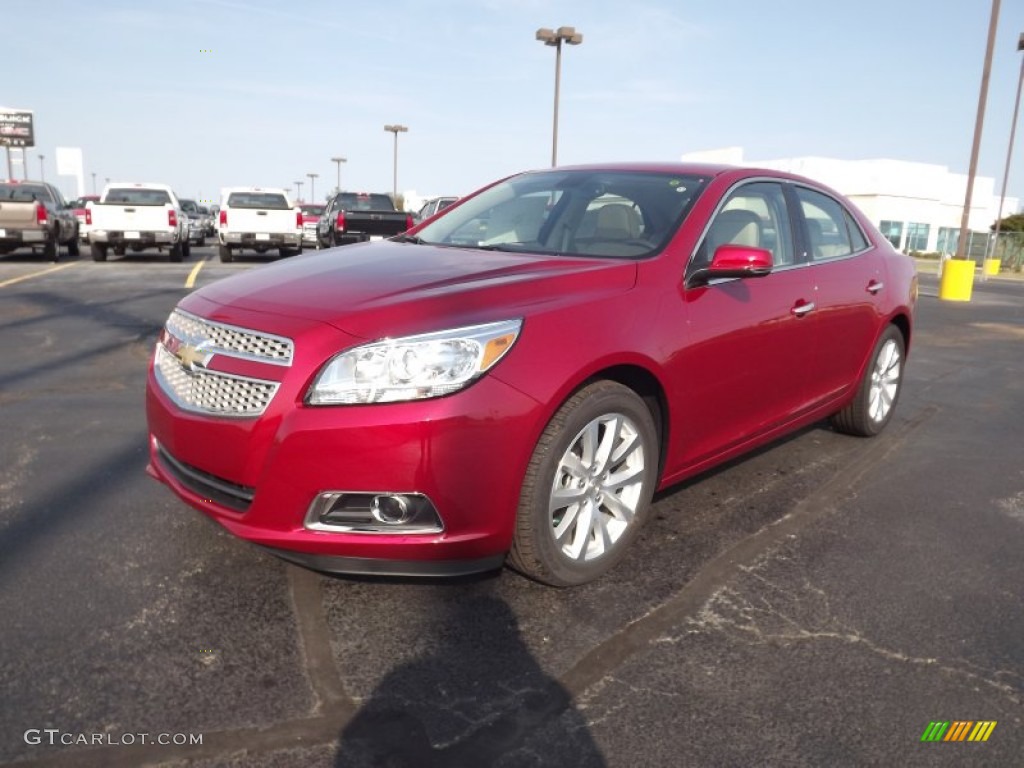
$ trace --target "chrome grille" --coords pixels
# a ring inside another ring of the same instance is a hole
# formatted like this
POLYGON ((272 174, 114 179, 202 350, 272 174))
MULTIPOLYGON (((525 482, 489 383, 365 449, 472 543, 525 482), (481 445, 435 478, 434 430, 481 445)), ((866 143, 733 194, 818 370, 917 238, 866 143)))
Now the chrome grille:
POLYGON ((181 362, 164 347, 163 343, 157 343, 154 365, 157 380, 166 394, 185 410, 221 416, 250 417, 260 416, 267 408, 279 387, 278 383, 206 370, 193 371, 183 366, 181 362))
POLYGON ((269 334, 261 333, 203 319, 176 308, 167 320, 166 330, 182 341, 196 345, 202 343, 204 350, 214 353, 219 352, 230 354, 236 357, 285 366, 291 365, 294 346, 290 339, 269 334))

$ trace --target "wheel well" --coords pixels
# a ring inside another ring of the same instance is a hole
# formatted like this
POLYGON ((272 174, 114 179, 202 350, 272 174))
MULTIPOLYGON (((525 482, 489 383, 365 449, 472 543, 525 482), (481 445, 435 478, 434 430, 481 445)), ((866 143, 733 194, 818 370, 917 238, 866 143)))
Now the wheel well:
POLYGON ((611 380, 630 388, 643 399, 651 413, 658 432, 659 446, 659 457, 658 478, 660 478, 664 467, 668 442, 668 405, 666 396, 659 380, 647 370, 638 366, 626 365, 606 369, 595 374, 583 385, 600 380, 611 380))
POLYGON ((910 344, 910 323, 908 318, 905 315, 901 314, 894 317, 891 322, 899 329, 903 338, 905 352, 909 350, 910 344))

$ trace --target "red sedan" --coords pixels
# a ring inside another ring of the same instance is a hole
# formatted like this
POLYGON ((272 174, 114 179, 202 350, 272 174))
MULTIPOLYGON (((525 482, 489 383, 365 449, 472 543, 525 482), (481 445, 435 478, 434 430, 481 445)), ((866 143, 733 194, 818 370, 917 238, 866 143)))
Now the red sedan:
POLYGON ((454 575, 509 566, 548 585, 573 585, 593 580, 620 560, 648 516, 652 493, 826 416, 839 431, 866 436, 880 432, 893 416, 909 346, 917 287, 915 270, 847 200, 811 180, 772 171, 700 165, 629 165, 561 168, 515 175, 461 200, 438 217, 396 238, 275 263, 210 285, 186 297, 171 314, 155 350, 147 388, 152 474, 227 529, 289 560, 321 570, 348 573, 454 575))

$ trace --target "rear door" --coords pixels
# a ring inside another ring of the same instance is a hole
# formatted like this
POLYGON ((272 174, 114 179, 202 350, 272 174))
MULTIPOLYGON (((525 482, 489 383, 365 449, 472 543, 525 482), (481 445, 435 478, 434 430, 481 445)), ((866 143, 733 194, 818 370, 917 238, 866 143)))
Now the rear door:
POLYGON ((879 333, 882 314, 879 307, 886 289, 883 257, 861 230, 854 216, 837 200, 821 191, 794 184, 792 188, 797 203, 798 217, 804 236, 804 254, 813 280, 817 319, 821 329, 822 345, 814 365, 816 387, 815 398, 822 402, 842 396, 858 383, 861 370, 879 333))

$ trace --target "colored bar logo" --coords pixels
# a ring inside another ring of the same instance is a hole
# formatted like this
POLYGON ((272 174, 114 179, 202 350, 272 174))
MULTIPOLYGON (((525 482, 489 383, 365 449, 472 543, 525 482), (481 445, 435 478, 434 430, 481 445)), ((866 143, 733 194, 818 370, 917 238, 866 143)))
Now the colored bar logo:
POLYGON ((922 742, 959 742, 966 741, 979 742, 988 741, 998 721, 931 721, 920 738, 922 742))

